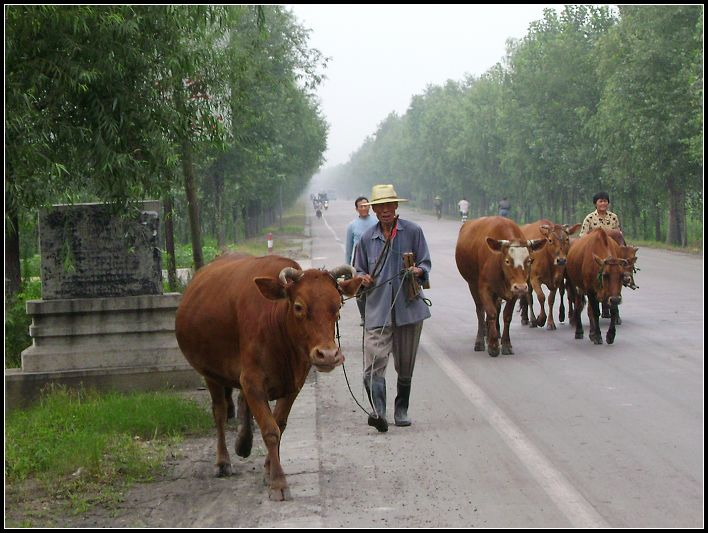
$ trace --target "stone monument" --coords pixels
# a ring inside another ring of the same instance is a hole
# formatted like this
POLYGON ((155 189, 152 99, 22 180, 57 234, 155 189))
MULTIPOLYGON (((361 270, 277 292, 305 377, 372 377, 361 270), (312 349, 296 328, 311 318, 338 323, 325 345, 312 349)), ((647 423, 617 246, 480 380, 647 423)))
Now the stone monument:
POLYGON ((159 229, 160 202, 143 202, 126 213, 116 213, 106 204, 58 205, 41 212, 39 221, 42 291, 42 300, 27 301, 27 313, 33 318, 29 333, 34 344, 22 352, 22 371, 6 371, 6 405, 29 403, 45 383, 50 382, 125 390, 197 385, 202 381, 185 360, 177 344, 174 331, 175 313, 182 295, 178 293, 163 294, 159 229))

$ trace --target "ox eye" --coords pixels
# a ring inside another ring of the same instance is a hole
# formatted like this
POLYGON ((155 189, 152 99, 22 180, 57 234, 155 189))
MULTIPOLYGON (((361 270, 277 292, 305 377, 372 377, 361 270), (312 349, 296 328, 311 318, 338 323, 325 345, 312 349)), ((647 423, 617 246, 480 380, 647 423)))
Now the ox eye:
POLYGON ((508 265, 512 264, 511 263, 509 259, 507 257, 505 260, 505 264, 508 265))
POLYGON ((304 313, 305 309, 304 307, 301 303, 297 302, 294 305, 294 310, 297 315, 300 315, 304 313))

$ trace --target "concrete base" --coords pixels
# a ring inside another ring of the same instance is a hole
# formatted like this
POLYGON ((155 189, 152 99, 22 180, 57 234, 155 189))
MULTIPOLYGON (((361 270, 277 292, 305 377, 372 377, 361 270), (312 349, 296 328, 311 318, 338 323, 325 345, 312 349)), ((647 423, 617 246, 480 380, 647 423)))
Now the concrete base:
POLYGON ((29 330, 34 344, 22 353, 22 371, 6 371, 6 404, 25 405, 37 398, 41 389, 48 383, 53 382, 73 386, 82 385, 100 389, 129 390, 146 390, 200 384, 202 380, 186 361, 177 344, 174 328, 175 314, 181 298, 180 293, 119 297, 27 301, 27 312, 33 319, 29 330))
POLYGON ((5 414, 14 409, 27 407, 39 399, 43 390, 52 384, 56 384, 74 388, 94 389, 104 391, 119 391, 123 392, 197 388, 204 386, 204 379, 188 365, 187 366, 173 367, 106 368, 95 370, 85 370, 54 372, 24 372, 19 369, 5 369, 5 414))

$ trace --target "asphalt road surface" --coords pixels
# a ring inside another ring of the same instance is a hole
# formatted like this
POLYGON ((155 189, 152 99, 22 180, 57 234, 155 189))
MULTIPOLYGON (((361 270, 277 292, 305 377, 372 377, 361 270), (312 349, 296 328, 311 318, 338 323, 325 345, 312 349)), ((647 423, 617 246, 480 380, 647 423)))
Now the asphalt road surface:
MULTIPOLYGON (((521 326, 519 312, 515 312, 510 333, 515 354, 495 357, 473 350, 477 322, 472 298, 454 263, 454 250, 460 223, 407 209, 402 203, 399 213, 423 226, 432 255, 431 289, 425 293, 432 302, 432 317, 425 322, 412 387, 410 414, 414 422, 408 429, 391 426, 388 433, 380 434, 366 424, 366 415, 354 404, 341 371, 317 377, 317 428, 319 440, 321 524, 325 526, 366 527, 700 527, 703 523, 703 257, 641 248, 638 253, 637 291, 623 290, 622 321, 614 345, 594 345, 587 337, 588 317, 583 311, 585 338, 577 341, 568 323, 559 323, 556 331, 521 326)), ((344 259, 343 242, 347 223, 356 215, 352 201, 333 201, 321 220, 311 216, 312 266, 340 264, 344 259)), ((363 406, 361 331, 356 304, 349 302, 342 311, 342 345, 347 357, 346 369, 354 394, 363 406)), ((396 377, 392 360, 387 371, 389 421, 392 417, 396 377)), ((601 319, 603 339, 610 319, 601 319)))
MULTIPOLYGON (((186 441, 172 452, 166 472, 156 482, 134 486, 114 509, 96 508, 78 515, 48 517, 48 525, 71 527, 418 527, 559 528, 582 527, 663 528, 701 527, 703 523, 703 257, 640 248, 636 291, 624 290, 621 319, 614 345, 593 345, 587 337, 577 341, 568 323, 559 323, 556 331, 521 326, 516 312, 510 334, 515 354, 495 357, 473 350, 476 322, 472 298, 453 261, 460 222, 417 212, 402 206, 400 215, 422 225, 432 255, 431 289, 425 292, 432 303, 432 317, 425 322, 413 380, 410 410, 414 425, 381 434, 366 424, 366 416, 351 397, 342 367, 328 374, 312 373, 294 405, 281 446, 281 456, 293 499, 286 502, 269 502, 261 471, 266 452, 257 432, 252 457, 241 459, 232 454, 234 476, 215 478, 215 435, 186 441)), ((302 267, 336 266, 344 262, 345 225, 355 216, 353 201, 333 201, 321 220, 310 213, 311 257, 302 267)), ((340 325, 346 372, 356 399, 368 406, 362 386, 362 333, 354 301, 344 304, 340 325)), ((388 370, 388 420, 392 420, 397 378, 391 361, 388 370)), ((232 450, 236 428, 231 424, 226 442, 232 450)), ((208 405, 208 395, 204 390, 190 392, 208 405)), ((5 513, 22 524, 13 504, 5 513)), ((600 319, 604 334, 610 320, 600 319)))

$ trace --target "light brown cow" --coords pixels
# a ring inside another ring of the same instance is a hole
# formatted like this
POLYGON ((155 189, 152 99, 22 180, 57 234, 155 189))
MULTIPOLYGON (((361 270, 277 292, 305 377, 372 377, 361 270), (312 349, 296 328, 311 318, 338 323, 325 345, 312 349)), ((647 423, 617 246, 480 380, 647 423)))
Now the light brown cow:
POLYGON ((516 299, 525 296, 528 291, 527 281, 532 260, 531 251, 540 249, 546 245, 546 239, 526 240, 517 224, 505 217, 495 216, 472 220, 463 224, 458 237, 455 256, 459 272, 467 282, 475 304, 478 321, 478 328, 474 351, 481 351, 485 350, 485 333, 487 338, 488 352, 490 356, 499 356, 499 317, 502 299, 507 302, 504 311, 504 328, 501 342, 503 354, 513 354, 509 333, 509 328, 516 299))
POLYGON ((278 500, 291 499, 280 460, 279 447, 291 407, 313 364, 317 370, 328 372, 343 362, 344 358, 335 341, 335 327, 342 301, 342 294, 353 296, 363 280, 359 277, 337 282, 334 277, 356 273, 348 265, 331 272, 313 269, 302 271, 295 261, 280 256, 248 257, 227 255, 216 260, 197 272, 184 294, 176 315, 176 334, 179 345, 188 362, 204 377, 212 398, 212 409, 217 428, 217 476, 231 475, 231 464, 225 441, 225 428, 231 388, 239 388, 239 432, 236 445, 237 454, 244 457, 250 455, 252 440, 251 419, 256 419, 266 446, 265 474, 270 483, 270 498, 278 500), (272 413, 268 401, 278 399, 272 413))
POLYGON ((611 307, 611 321, 606 337, 607 344, 613 344, 616 332, 617 307, 621 302, 621 291, 624 268, 628 265, 627 261, 616 256, 615 242, 609 238, 604 229, 600 228, 586 234, 572 244, 567 257, 566 274, 569 284, 567 288, 569 297, 574 299, 574 321, 576 326, 575 339, 583 338, 583 331, 581 314, 584 304, 585 295, 588 299, 588 315, 590 322, 590 339, 596 344, 602 344, 602 338, 599 326, 600 303, 605 302, 611 307))
MULTIPOLYGON (((570 236, 580 228, 582 224, 576 224, 572 226, 555 224, 549 220, 543 219, 520 227, 526 239, 546 238, 547 243, 542 249, 533 253, 533 262, 531 266, 530 283, 528 299, 520 299, 522 324, 529 324, 528 311, 530 307, 531 321, 531 327, 542 327, 547 322, 547 330, 556 330, 553 314, 556 292, 563 287, 564 274, 567 254, 570 244, 570 236), (533 296, 535 292, 541 308, 538 318, 534 315, 533 304, 533 296), (548 315, 546 315, 545 306, 546 297, 541 286, 543 284, 549 288, 548 305, 548 315)), ((560 303, 560 321, 564 320, 563 300, 561 296, 560 303)))

